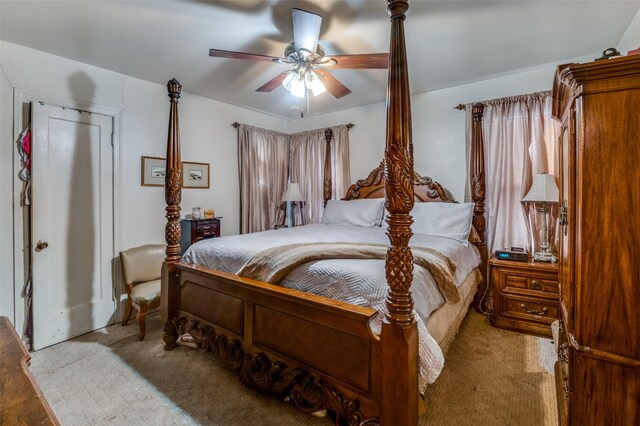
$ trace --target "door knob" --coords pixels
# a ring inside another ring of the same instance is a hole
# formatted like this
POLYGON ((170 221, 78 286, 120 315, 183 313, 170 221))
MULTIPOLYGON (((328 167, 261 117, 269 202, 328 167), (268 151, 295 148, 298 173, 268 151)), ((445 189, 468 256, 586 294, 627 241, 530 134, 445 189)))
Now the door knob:
POLYGON ((47 248, 48 247, 48 243, 47 242, 39 241, 36 245, 35 251, 38 252, 43 250, 47 248))

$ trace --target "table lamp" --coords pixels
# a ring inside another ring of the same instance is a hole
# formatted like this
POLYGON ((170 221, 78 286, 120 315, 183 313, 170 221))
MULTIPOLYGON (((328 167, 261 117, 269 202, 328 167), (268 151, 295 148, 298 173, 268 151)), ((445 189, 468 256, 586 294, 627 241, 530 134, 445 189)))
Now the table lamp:
MULTIPOLYGON (((281 201, 284 202, 292 202, 292 214, 296 213, 295 212, 296 202, 301 201, 300 205, 301 221, 304 226, 304 221, 302 213, 302 203, 304 202, 304 198, 301 193, 300 188, 298 183, 293 183, 289 183, 287 189, 283 195, 281 201)), ((295 226, 295 215, 292 221, 292 226, 295 226)))
POLYGON ((542 173, 536 175, 529 191, 520 201, 534 203, 538 206, 538 211, 542 212, 542 240, 540 246, 541 251, 535 253, 533 257, 533 261, 541 261, 554 263, 558 261, 558 257, 549 251, 547 216, 548 210, 547 203, 559 203, 559 192, 554 176, 546 173, 542 173))

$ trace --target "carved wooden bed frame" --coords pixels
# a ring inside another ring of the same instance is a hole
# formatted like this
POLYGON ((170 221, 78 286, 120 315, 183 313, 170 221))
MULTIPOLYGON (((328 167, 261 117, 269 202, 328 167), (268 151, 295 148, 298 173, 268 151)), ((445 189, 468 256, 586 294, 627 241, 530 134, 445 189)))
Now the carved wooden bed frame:
MULTIPOLYGON (((171 103, 168 135, 165 191, 167 223, 165 233, 167 248, 162 280, 162 309, 165 349, 173 350, 180 334, 189 332, 202 348, 211 350, 225 367, 237 373, 245 386, 278 396, 289 395, 297 406, 307 411, 332 410, 347 420, 349 425, 416 425, 418 415, 418 335, 411 292, 413 261, 409 243, 412 219, 410 213, 415 201, 451 201, 438 183, 414 173, 411 134, 410 102, 403 23, 408 6, 407 0, 388 0, 391 28, 386 146, 383 164, 364 179, 349 187, 346 199, 386 197, 388 232, 390 243, 386 260, 386 275, 389 288, 387 299, 388 312, 384 319, 380 336, 374 335, 368 326, 374 310, 181 262, 179 223, 182 179, 179 139, 178 108, 181 86, 174 78, 167 84, 171 103)), ((473 200, 476 205, 473 223, 482 240, 477 245, 484 260, 480 271, 486 275, 486 248, 484 242, 484 170, 482 136, 480 128, 482 109, 478 110, 477 122, 474 106, 474 160, 471 166, 473 200)), ((325 194, 330 193, 330 173, 325 173, 325 194)), ((481 284, 475 301, 484 291, 481 284)))

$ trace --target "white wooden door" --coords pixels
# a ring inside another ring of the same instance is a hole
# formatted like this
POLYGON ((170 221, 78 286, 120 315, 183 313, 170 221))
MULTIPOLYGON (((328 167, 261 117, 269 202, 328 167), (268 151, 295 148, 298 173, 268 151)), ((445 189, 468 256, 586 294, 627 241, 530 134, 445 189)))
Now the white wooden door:
POLYGON ((114 255, 113 242, 113 180, 112 117, 33 102, 32 107, 32 233, 34 348, 37 350, 108 325, 114 319, 115 307, 111 268, 111 262, 114 255))

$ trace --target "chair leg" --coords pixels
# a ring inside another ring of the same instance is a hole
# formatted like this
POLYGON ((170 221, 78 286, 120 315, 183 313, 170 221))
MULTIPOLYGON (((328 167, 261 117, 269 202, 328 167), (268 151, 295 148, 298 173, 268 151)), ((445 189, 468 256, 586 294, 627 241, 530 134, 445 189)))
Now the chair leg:
POLYGON ((127 298, 126 307, 126 313, 124 319, 122 323, 122 326, 126 326, 130 318, 132 311, 132 302, 130 296, 127 298))
POLYGON ((136 318, 138 322, 140 331, 139 332, 138 336, 140 341, 143 341, 146 333, 146 324, 145 319, 147 312, 148 309, 146 305, 145 305, 140 306, 140 307, 136 318))

